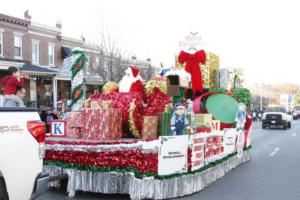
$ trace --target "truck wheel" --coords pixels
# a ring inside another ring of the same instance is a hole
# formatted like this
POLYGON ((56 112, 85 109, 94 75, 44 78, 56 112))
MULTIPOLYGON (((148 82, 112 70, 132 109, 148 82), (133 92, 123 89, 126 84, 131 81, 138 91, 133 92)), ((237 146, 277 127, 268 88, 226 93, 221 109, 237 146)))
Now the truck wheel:
POLYGON ((262 129, 265 129, 266 128, 263 124, 262 127, 262 129))
POLYGON ((291 122, 288 123, 288 128, 291 128, 291 122))
POLYGON ((283 130, 286 130, 287 129, 287 125, 284 125, 283 128, 283 130))
POLYGON ((0 178, 0 200, 9 200, 8 195, 6 188, 6 186, 3 178, 1 176, 0 178))

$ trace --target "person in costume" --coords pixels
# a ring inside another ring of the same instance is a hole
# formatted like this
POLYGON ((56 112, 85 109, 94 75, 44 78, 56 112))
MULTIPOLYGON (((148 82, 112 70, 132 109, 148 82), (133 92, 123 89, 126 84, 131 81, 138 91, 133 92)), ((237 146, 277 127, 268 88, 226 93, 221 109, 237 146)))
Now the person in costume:
POLYGON ((182 135, 184 134, 184 130, 185 128, 189 129, 189 122, 187 118, 185 116, 185 106, 182 104, 178 104, 176 107, 176 111, 174 112, 172 117, 171 120, 171 127, 172 135, 174 136, 178 135, 182 135))
POLYGON ((247 112, 246 110, 247 108, 244 103, 239 103, 238 106, 238 111, 236 115, 235 122, 236 120, 236 129, 237 131, 242 130, 244 130, 246 120, 247 116, 247 112))
POLYGON ((142 78, 139 75, 139 70, 136 68, 131 66, 125 71, 125 75, 122 78, 118 85, 119 85, 119 92, 142 92, 144 95, 144 90, 142 82, 142 78))

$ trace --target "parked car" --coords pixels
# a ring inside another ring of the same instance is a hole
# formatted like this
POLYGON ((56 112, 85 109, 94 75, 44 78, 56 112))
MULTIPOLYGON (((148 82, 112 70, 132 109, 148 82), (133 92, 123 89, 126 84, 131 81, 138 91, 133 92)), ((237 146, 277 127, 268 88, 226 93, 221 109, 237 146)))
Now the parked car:
POLYGON ((295 120, 300 118, 300 106, 295 106, 293 110, 293 119, 295 119, 295 120))
POLYGON ((48 181, 48 175, 42 173, 44 151, 45 151, 44 145, 45 135, 45 126, 44 122, 40 121, 40 118, 36 109, 30 108, 8 108, 0 107, 0 199, 3 200, 26 200, 35 198, 47 189, 48 181))
POLYGON ((284 129, 291 128, 292 119, 292 115, 288 113, 286 109, 283 107, 278 106, 276 107, 267 107, 262 117, 262 129, 264 129, 268 127, 270 128, 275 127, 281 127, 284 129))

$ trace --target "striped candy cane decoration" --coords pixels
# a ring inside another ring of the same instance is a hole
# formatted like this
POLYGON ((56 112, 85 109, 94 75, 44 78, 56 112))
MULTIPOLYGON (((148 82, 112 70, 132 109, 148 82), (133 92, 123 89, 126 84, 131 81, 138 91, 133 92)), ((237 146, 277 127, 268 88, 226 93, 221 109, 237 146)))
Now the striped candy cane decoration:
POLYGON ((73 57, 74 55, 75 60, 71 68, 72 75, 71 76, 71 86, 72 84, 71 93, 71 103, 72 111, 81 110, 85 100, 86 96, 85 86, 84 81, 84 71, 86 60, 86 56, 84 51, 80 50, 76 50, 72 51, 72 53, 73 57))

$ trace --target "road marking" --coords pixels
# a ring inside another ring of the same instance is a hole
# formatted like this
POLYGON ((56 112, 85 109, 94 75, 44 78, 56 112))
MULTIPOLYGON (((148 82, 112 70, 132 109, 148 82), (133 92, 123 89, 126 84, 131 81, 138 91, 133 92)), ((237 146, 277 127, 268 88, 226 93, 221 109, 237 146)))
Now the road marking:
POLYGON ((274 156, 280 149, 278 146, 277 149, 276 147, 272 153, 270 153, 270 156, 274 156))
POLYGON ((292 136, 296 136, 296 133, 293 133, 292 136))

